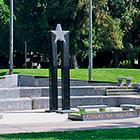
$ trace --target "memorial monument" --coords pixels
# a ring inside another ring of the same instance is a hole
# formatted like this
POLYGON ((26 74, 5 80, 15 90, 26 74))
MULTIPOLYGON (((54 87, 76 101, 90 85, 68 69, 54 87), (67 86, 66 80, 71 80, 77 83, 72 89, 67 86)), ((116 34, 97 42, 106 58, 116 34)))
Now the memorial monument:
POLYGON ((50 61, 49 72, 49 89, 50 107, 50 111, 54 111, 58 110, 58 87, 57 70, 57 51, 58 41, 62 41, 63 42, 62 53, 62 64, 61 68, 62 72, 61 75, 62 96, 62 110, 70 110, 70 75, 69 68, 70 70, 69 59, 69 31, 63 31, 61 25, 62 24, 57 24, 56 30, 54 31, 53 29, 51 32, 52 43, 52 47, 50 49, 50 54, 49 52, 50 57, 48 58, 50 58, 49 63, 50 61))

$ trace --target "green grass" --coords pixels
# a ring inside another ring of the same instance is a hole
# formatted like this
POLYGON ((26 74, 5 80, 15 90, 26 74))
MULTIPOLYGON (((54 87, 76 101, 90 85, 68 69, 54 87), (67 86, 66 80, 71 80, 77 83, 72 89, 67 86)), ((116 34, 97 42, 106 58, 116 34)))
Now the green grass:
POLYGON ((76 111, 72 113, 70 113, 74 115, 81 116, 83 114, 87 114, 91 113, 91 114, 95 113, 104 112, 109 112, 111 111, 107 108, 108 109, 103 109, 97 110, 93 109, 89 110, 81 109, 78 111, 76 111))
POLYGON ((115 139, 140 139, 140 128, 131 128, 127 129, 111 129, 99 130, 81 131, 62 132, 54 132, 34 133, 18 134, 0 135, 0 140, 92 140, 99 139, 97 140, 108 139, 108 140, 115 139))
MULTIPOLYGON (((133 78, 133 82, 136 83, 140 82, 140 78, 139 73, 140 75, 140 69, 128 69, 112 68, 102 68, 100 69, 93 69, 93 79, 97 81, 104 81, 111 82, 115 82, 117 77, 129 77, 133 78)), ((14 69, 14 73, 19 74, 24 74, 38 76, 48 76, 49 74, 49 70, 47 69, 14 69)), ((71 77, 71 78, 84 80, 88 80, 88 69, 72 69, 70 73, 71 77)), ((7 73, 9 71, 5 69, 0 69, 0 74, 1 76, 7 73)), ((58 70, 59 76, 60 77, 61 72, 62 71, 58 70)))
POLYGON ((70 114, 78 116, 81 116, 83 114, 96 113, 100 113, 97 111, 75 111, 77 112, 70 113, 70 114))

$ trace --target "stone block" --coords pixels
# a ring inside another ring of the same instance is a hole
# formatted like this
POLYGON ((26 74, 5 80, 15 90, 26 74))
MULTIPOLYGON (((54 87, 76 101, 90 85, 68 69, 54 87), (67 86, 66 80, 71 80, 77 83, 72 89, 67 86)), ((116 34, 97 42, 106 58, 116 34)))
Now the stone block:
POLYGON ((0 99, 14 98, 19 98, 20 96, 20 90, 16 88, 0 88, 0 99))
POLYGON ((18 85, 18 75, 16 74, 12 74, 14 75, 7 75, 0 79, 1 88, 6 87, 4 88, 11 87, 17 87, 18 85))
POLYGON ((0 111, 9 111, 24 110, 31 110, 32 108, 32 100, 28 98, 22 98, 18 99, 10 99, 0 100, 0 111))
POLYGON ((22 87, 21 89, 20 87, 20 97, 41 97, 42 93, 42 89, 41 88, 29 87, 25 87, 27 88, 22 87))
POLYGON ((0 78, 0 88, 4 87, 5 79, 4 75, 3 77, 2 75, 0 78))
POLYGON ((49 88, 47 87, 48 88, 42 87, 16 87, 14 88, 0 88, 0 99, 13 98, 28 97, 39 97, 44 96, 48 97, 49 95, 49 88))
MULTIPOLYGON (((103 104, 103 102, 102 97, 85 96, 85 97, 80 96, 76 97, 78 96, 72 96, 71 99, 70 103, 71 107, 71 108, 75 108, 80 105, 99 105, 103 104)), ((37 97, 33 98, 33 109, 48 109, 49 107, 49 97, 37 97)), ((62 99, 59 95, 58 100, 58 107, 60 108, 62 107, 62 103, 61 102, 62 99)))
POLYGON ((85 80, 83 80, 71 79, 70 84, 72 86, 89 86, 89 83, 85 80))
POLYGON ((35 81, 34 76, 22 75, 18 75, 18 86, 22 86, 33 87, 35 86, 35 81))
POLYGON ((117 97, 108 96, 104 96, 103 99, 103 104, 104 104, 110 107, 112 106, 113 107, 119 106, 120 105, 119 100, 119 98, 117 97))
POLYGON ((94 89, 89 87, 83 86, 73 86, 70 88, 70 92, 71 96, 82 96, 95 95, 94 89))
MULTIPOLYGON (((70 89, 70 95, 73 96, 95 96, 98 95, 96 96, 101 95, 105 95, 105 89, 95 88, 92 86, 71 86, 70 89)), ((42 87, 42 96, 44 97, 49 96, 49 88, 47 87, 42 87)), ((61 96, 61 88, 59 85, 58 90, 58 96, 61 96)))
POLYGON ((35 86, 45 87, 49 85, 49 78, 47 77, 35 77, 34 81, 35 79, 35 86))
MULTIPOLYGON (((35 97, 31 99, 33 100, 33 101, 32 105, 33 109, 49 109, 49 97, 35 97)), ((62 107, 61 98, 59 95, 58 100, 58 107, 61 108, 62 107)))
POLYGON ((119 104, 131 104, 140 105, 140 97, 138 96, 122 96, 124 97, 119 97, 119 104))
POLYGON ((44 87, 46 88, 42 87, 41 92, 41 96, 44 97, 48 97, 49 95, 49 87, 44 87))
POLYGON ((72 108, 76 108, 77 106, 88 105, 102 105, 103 103, 103 98, 98 96, 99 97, 95 96, 71 96, 71 105, 70 103, 71 107, 72 108))
POLYGON ((97 95, 105 95, 106 93, 106 88, 96 88, 94 89, 95 95, 99 96, 97 95))
POLYGON ((49 97, 35 97, 31 100, 33 100, 32 103, 32 108, 35 109, 49 109, 49 97))
POLYGON ((10 88, 21 86, 29 86, 30 87, 35 85, 34 81, 34 77, 33 76, 23 75, 14 74, 12 75, 7 75, 3 77, 1 77, 0 82, 0 87, 3 88, 5 87, 10 88))

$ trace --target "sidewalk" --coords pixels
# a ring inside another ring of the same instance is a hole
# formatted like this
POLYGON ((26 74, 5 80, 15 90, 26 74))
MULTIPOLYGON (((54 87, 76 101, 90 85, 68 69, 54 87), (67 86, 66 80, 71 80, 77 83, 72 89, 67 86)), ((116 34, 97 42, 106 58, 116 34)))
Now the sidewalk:
POLYGON ((79 130, 89 130, 93 129, 116 128, 121 128, 136 127, 140 127, 140 118, 126 119, 114 120, 94 121, 84 121, 86 122, 80 121, 72 121, 67 119, 67 114, 47 113, 42 112, 44 111, 40 111, 38 112, 26 112, 4 113, 3 115, 3 119, 0 119, 0 134, 17 133, 21 133, 40 132, 54 131, 79 130))

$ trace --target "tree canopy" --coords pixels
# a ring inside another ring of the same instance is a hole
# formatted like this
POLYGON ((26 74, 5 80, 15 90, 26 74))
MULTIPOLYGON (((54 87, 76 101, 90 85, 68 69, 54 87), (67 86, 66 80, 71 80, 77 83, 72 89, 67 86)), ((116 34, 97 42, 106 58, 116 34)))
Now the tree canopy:
MULTIPOLYGON (((89 0, 19 0, 14 0, 14 48, 15 50, 23 52, 24 48, 24 42, 27 41, 28 46, 28 50, 47 54, 48 50, 51 45, 50 36, 50 32, 48 31, 55 29, 57 23, 61 23, 64 30, 70 30, 71 59, 75 68, 77 64, 76 61, 77 59, 79 64, 82 68, 83 64, 88 65, 87 61, 88 51, 88 38, 89 4, 89 0)), ((128 60, 132 67, 134 64, 134 60, 136 59, 140 60, 140 0, 93 0, 93 39, 94 61, 98 61, 97 62, 109 60, 106 64, 102 64, 102 66, 114 66, 116 67, 121 66, 122 62, 128 60), (105 55, 105 59, 102 59, 104 54, 102 52, 108 52, 113 57, 109 57, 109 54, 105 55), (98 57, 101 52, 102 58, 98 57)), ((5 54, 8 59, 9 41, 9 22, 10 14, 9 5, 10 5, 8 0, 0 0, 0 43, 1 54, 5 54)))

